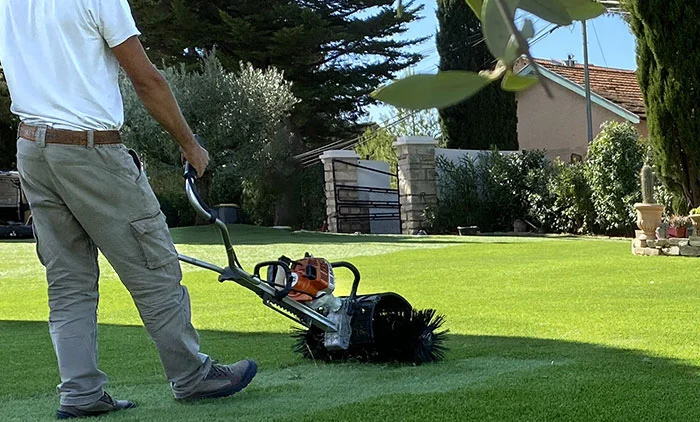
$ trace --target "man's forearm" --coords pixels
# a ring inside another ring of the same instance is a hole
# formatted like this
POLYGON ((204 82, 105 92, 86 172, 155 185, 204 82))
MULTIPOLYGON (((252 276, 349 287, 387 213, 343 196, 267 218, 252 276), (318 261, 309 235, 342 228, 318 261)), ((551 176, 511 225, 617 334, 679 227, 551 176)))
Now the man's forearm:
POLYGON ((148 83, 138 85, 134 84, 137 95, 144 105, 149 113, 178 143, 185 150, 190 149, 196 141, 195 140, 192 131, 185 120, 173 94, 165 79, 159 73, 148 80, 148 83))
POLYGON ((133 36, 113 48, 112 51, 131 81, 139 98, 145 106, 148 111, 163 128, 179 143, 186 159, 197 170, 198 176, 202 176, 209 162, 209 156, 207 151, 197 143, 192 132, 184 118, 175 98, 163 75, 156 69, 148 58, 143 47, 137 37, 133 36))

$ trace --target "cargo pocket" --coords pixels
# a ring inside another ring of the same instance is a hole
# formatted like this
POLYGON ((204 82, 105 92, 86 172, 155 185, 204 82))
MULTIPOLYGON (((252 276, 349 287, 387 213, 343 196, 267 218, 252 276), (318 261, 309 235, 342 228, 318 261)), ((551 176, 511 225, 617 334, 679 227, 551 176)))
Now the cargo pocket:
POLYGON ((152 269, 158 268, 177 260, 177 254, 168 230, 165 218, 165 216, 160 212, 153 216, 133 221, 130 224, 134 232, 136 238, 141 248, 146 261, 147 268, 152 269))

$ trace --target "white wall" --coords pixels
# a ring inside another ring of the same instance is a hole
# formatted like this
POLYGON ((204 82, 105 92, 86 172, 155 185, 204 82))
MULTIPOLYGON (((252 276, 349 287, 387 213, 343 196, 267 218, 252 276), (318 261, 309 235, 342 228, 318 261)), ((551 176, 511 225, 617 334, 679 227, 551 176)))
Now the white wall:
MULTIPOLYGON (((441 156, 454 164, 458 164, 464 156, 469 156, 472 160, 476 160, 479 154, 484 153, 490 153, 490 150, 466 150, 454 149, 436 148, 436 157, 441 156)), ((500 151, 502 155, 507 155, 515 153, 519 153, 521 151, 500 151)))

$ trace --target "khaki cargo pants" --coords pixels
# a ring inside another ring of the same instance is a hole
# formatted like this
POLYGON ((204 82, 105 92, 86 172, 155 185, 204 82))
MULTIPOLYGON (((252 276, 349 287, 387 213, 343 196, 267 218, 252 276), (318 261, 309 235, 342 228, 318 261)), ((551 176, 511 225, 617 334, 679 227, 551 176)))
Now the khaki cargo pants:
MULTIPOLYGON (((36 142, 18 138, 18 167, 22 184, 32 212, 39 259, 46 268, 48 287, 50 333, 57 357, 61 381, 57 388, 63 405, 85 405, 102 397, 106 375, 98 369, 97 343, 98 269, 98 249, 102 252, 132 296, 145 326, 157 348, 165 371, 176 397, 187 396, 207 374, 211 365, 210 359, 199 351, 199 338, 190 321, 190 299, 186 288, 180 284, 181 272, 175 249, 158 202, 136 157, 122 144, 89 146, 48 144, 40 137, 36 142)), ((129 355, 122 356, 127 365, 129 355)))

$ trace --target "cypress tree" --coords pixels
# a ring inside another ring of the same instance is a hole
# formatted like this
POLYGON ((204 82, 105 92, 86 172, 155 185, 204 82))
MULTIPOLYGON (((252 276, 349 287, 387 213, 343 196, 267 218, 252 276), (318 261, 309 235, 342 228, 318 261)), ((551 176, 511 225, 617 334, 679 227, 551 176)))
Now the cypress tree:
MULTIPOLYGON (((488 149, 494 146, 501 150, 518 150, 517 127, 517 106, 514 93, 502 91, 499 84, 492 84, 473 97, 455 106, 440 110, 443 130, 443 135, 446 139, 448 148, 471 149, 488 149)), ((439 23, 439 31, 437 35, 437 47, 440 57, 440 71, 456 70, 479 71, 495 66, 495 61, 483 40, 480 21, 464 0, 438 0, 437 16, 439 23)))
POLYGON ((630 13, 630 25, 637 39, 637 73, 645 102, 650 144, 652 148, 657 173, 673 194, 677 211, 686 212, 689 207, 700 206, 700 59, 695 44, 700 37, 700 2, 680 0, 627 0, 626 5, 630 13))

